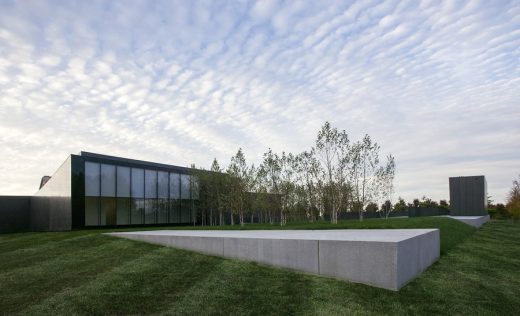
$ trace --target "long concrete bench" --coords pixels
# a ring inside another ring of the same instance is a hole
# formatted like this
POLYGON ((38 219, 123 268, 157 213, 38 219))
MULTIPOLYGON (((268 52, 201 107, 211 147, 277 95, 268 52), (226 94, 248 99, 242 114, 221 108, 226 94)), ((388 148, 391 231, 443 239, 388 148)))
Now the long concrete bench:
POLYGON ((404 229, 370 230, 268 230, 246 231, 194 231, 168 230, 112 233, 109 235, 189 250, 207 254, 258 262, 280 267, 288 268, 315 274, 324 275, 392 290, 398 290, 437 260, 440 254, 439 229, 404 229))

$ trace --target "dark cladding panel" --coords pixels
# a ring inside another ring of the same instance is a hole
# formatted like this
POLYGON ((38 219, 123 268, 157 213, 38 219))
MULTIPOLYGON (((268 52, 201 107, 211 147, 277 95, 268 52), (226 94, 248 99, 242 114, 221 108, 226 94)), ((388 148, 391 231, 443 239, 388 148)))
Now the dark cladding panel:
POLYGON ((487 215, 487 188, 486 181, 484 176, 471 176, 467 177, 453 177, 449 179, 450 189, 450 193, 451 215, 458 216, 476 216, 487 215))
POLYGON ((30 230, 30 204, 31 196, 0 196, 0 233, 11 232, 15 232, 26 231, 30 230))

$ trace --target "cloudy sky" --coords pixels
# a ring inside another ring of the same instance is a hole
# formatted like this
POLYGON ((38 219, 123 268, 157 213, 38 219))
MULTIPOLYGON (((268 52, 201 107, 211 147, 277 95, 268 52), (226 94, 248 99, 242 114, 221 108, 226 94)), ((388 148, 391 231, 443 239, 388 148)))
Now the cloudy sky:
POLYGON ((327 120, 357 139, 368 133, 382 146, 381 154, 392 153, 397 161, 396 194, 409 199, 426 195, 435 199, 448 199, 448 176, 485 174, 489 192, 496 201, 503 202, 512 180, 520 173, 520 1, 295 1, 27 1, 0 1, 0 194, 33 194, 37 189, 41 176, 53 173, 68 155, 82 150, 186 166, 192 163, 208 168, 214 156, 225 166, 240 146, 249 160, 258 163, 266 150, 298 152, 312 147, 318 128, 327 120))

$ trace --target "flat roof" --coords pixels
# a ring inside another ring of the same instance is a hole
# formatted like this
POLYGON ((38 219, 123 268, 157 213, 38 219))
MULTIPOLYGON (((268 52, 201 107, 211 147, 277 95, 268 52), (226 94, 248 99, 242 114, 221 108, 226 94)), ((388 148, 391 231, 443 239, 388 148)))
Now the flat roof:
POLYGON ((90 160, 108 163, 112 162, 116 164, 123 165, 136 166, 140 166, 144 168, 149 167, 156 169, 164 169, 180 171, 185 171, 183 172, 188 173, 192 170, 191 168, 178 166, 147 161, 126 158, 101 154, 89 152, 81 151, 79 156, 86 158, 90 160))

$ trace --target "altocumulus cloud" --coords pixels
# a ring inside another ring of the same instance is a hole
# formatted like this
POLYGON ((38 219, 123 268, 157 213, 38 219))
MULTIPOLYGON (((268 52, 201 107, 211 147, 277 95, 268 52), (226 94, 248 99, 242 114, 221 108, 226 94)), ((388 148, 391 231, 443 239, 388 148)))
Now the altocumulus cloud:
POLYGON ((448 176, 482 174, 487 176, 489 190, 496 200, 503 201, 510 182, 520 170, 520 5, 517 1, 243 1, 11 1, 1 0, 0 5, 0 172, 2 179, 0 194, 33 194, 41 176, 52 173, 68 154, 84 150, 183 165, 195 164, 207 168, 214 156, 225 165, 238 147, 243 147, 249 159, 257 164, 266 148, 298 152, 311 147, 316 132, 327 119, 356 139, 368 132, 382 145, 383 152, 393 152, 398 161, 397 194, 409 199, 425 194, 435 199, 448 198, 448 176))

